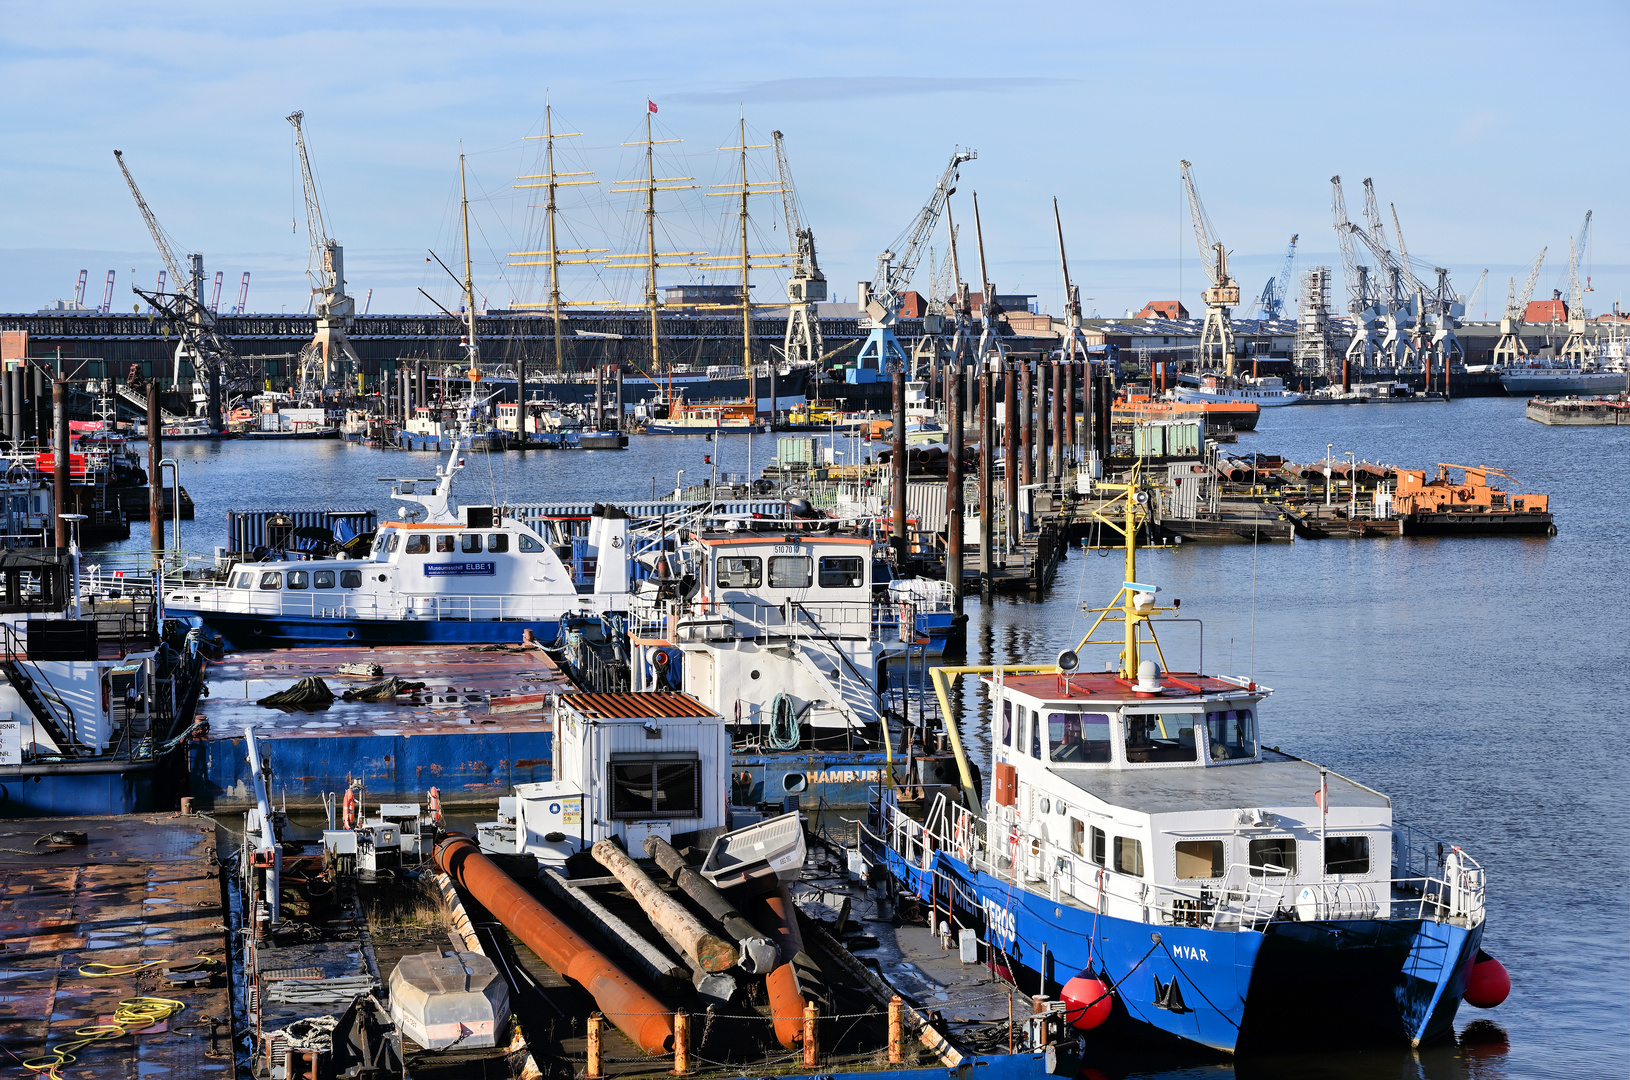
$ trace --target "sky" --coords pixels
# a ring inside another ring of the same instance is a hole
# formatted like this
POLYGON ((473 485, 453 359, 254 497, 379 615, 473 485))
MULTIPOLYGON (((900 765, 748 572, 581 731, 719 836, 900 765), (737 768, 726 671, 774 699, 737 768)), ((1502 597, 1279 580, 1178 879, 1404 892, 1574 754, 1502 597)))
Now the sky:
MULTIPOLYGON (((782 131, 804 223, 812 228, 834 299, 849 299, 916 216, 957 147, 975 148, 953 198, 962 278, 979 285, 971 196, 977 191, 986 262, 997 291, 1030 293, 1055 313, 1064 298, 1051 200, 1057 198, 1071 270, 1088 314, 1118 317, 1150 300, 1179 296, 1196 311, 1204 281, 1177 164, 1185 158, 1247 298, 1279 270, 1291 234, 1300 236, 1295 270, 1342 265, 1331 224, 1331 175, 1343 176, 1350 216, 1360 216, 1363 178, 1372 176, 1390 234, 1392 203, 1416 264, 1449 267, 1462 294, 1490 271, 1467 315, 1498 317, 1508 283, 1548 247, 1535 297, 1567 287, 1567 248, 1587 209, 1595 212, 1582 264, 1592 313, 1630 302, 1630 225, 1619 199, 1630 153, 1619 134, 1628 78, 1609 46, 1630 31, 1630 4, 1338 4, 602 3, 53 4, 0 1, 0 311, 29 311, 72 295, 82 268, 93 307, 113 269, 115 309, 131 308, 130 280, 150 289, 162 264, 111 152, 119 149, 178 253, 203 252, 207 276, 224 275, 223 310, 248 270, 250 311, 305 311, 309 245, 287 114, 300 108, 329 235, 344 243, 349 291, 374 313, 422 313, 457 304, 458 289, 428 251, 460 272, 459 153, 466 153, 474 279, 482 306, 543 301, 546 277, 508 253, 545 249, 539 193, 515 177, 538 172, 546 101, 559 131, 556 170, 590 172, 597 183, 561 190, 562 247, 639 251, 641 216, 617 183, 642 174, 647 100, 656 103, 657 176, 690 178, 659 194, 662 250, 728 253, 740 244, 728 184, 739 175, 738 119, 747 124, 753 250, 785 251, 770 131, 782 131)), ((567 300, 637 300, 636 272, 585 264, 562 274, 567 300)), ((662 283, 732 278, 694 265, 664 270, 662 283)), ((767 302, 783 295, 767 272, 753 292, 767 302)), ((932 238, 936 262, 946 256, 945 221, 932 238)), ((924 252, 913 285, 927 287, 931 263, 924 252)))

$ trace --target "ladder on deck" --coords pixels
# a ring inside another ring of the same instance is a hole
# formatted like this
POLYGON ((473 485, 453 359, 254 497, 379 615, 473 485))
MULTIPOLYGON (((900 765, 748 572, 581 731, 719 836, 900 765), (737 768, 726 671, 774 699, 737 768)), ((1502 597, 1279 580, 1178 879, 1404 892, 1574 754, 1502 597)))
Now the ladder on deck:
MULTIPOLYGON (((50 700, 39 688, 12 651, 8 648, 5 655, 0 657, 0 670, 32 715, 37 719, 60 749, 67 753, 77 753, 81 748, 70 727, 64 724, 50 704, 50 700)), ((60 701, 53 692, 49 698, 60 701)))

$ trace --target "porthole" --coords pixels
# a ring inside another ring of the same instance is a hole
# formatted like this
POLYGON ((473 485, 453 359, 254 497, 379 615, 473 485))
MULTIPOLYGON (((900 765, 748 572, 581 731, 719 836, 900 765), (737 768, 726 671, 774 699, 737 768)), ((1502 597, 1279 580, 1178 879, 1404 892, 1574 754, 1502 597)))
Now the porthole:
POLYGON ((356 635, 356 630, 347 630, 346 635, 348 639, 354 639, 356 635))
POLYGON ((754 680, 758 680, 761 676, 761 672, 756 669, 750 672, 750 678, 754 680))
POLYGON ((378 574, 378 581, 383 582, 387 581, 387 576, 384 574, 378 574))
POLYGON ((790 772, 784 775, 783 782, 784 790, 790 794, 801 793, 807 788, 807 777, 802 773, 790 772))

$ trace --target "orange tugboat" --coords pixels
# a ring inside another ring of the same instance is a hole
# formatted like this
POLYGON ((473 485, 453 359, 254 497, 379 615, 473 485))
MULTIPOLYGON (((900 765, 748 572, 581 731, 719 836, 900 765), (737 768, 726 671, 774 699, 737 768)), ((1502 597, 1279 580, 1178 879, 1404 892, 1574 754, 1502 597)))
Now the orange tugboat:
POLYGON ((1501 469, 1439 463, 1437 476, 1428 481, 1425 470, 1399 469, 1394 511, 1401 520, 1404 535, 1429 536, 1553 535, 1557 530, 1548 509, 1548 495, 1536 494, 1512 495, 1489 484, 1491 475, 1518 483, 1501 469), (1464 477, 1457 483, 1451 478, 1449 470, 1460 470, 1464 477))

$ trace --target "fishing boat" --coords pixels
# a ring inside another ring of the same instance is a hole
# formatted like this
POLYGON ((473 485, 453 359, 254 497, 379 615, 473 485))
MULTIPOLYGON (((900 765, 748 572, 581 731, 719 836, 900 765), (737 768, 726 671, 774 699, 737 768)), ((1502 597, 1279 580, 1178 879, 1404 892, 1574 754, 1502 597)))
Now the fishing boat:
POLYGON ((954 719, 949 694, 954 677, 978 674, 989 697, 993 786, 983 798, 955 721, 943 725, 957 761, 952 784, 936 787, 885 785, 866 859, 949 924, 973 928, 993 969, 1022 987, 1061 998, 1077 1027, 1221 1051, 1278 1050, 1301 1038, 1327 1045, 1376 1039, 1416 1045, 1449 1035, 1462 998, 1486 1007, 1503 1000, 1500 965, 1484 954, 1486 874, 1470 853, 1395 820, 1391 797, 1334 771, 1267 745, 1261 709, 1272 691, 1249 678, 1168 669, 1157 634, 1179 611, 1137 574, 1135 539, 1153 494, 1134 472, 1129 483, 1105 484, 1100 520, 1125 538, 1125 581, 1079 645, 1050 663, 931 669, 942 716, 954 719), (1079 653, 1098 644, 1120 653, 1106 671, 1091 671, 1079 653))
POLYGON ((1197 386, 1180 385, 1174 390, 1178 401, 1194 403, 1232 403, 1253 404, 1263 408, 1287 406, 1299 403, 1306 396, 1287 388, 1282 379, 1275 377, 1260 377, 1207 375, 1201 378, 1197 386))

